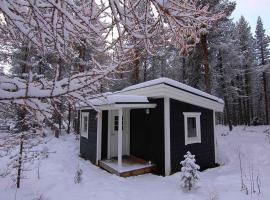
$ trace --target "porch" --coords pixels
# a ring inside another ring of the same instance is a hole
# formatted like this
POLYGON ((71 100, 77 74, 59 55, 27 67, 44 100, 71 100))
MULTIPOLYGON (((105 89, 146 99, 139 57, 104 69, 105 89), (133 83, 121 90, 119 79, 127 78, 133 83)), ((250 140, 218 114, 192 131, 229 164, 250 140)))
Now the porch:
MULTIPOLYGON (((149 165, 149 159, 131 152, 131 150, 135 147, 131 144, 135 142, 131 138, 131 119, 130 115, 132 110, 142 110, 149 118, 150 109, 156 108, 156 104, 149 103, 146 98, 145 102, 129 102, 116 103, 108 105, 99 106, 99 109, 103 112, 100 112, 98 116, 97 125, 97 159, 96 164, 111 173, 122 177, 126 177, 152 172, 154 166, 151 162, 149 165), (106 114, 106 118, 102 117, 102 113, 104 114, 104 110, 106 114)), ((141 138, 141 140, 145 140, 145 138, 141 138)))
POLYGON ((138 158, 134 156, 122 156, 122 166, 119 167, 117 157, 111 158, 112 159, 100 160, 99 162, 99 166, 109 172, 113 174, 117 175, 121 177, 126 177, 140 175, 147 173, 150 173, 155 171, 155 165, 142 159, 138 158))

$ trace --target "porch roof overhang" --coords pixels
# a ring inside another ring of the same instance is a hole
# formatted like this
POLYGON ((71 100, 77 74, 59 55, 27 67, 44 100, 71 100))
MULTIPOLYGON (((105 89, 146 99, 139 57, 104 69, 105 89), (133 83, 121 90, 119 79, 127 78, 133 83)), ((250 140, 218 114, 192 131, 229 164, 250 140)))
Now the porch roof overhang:
MULTIPOLYGON (((123 108, 131 108, 135 109, 146 108, 154 108, 158 105, 151 103, 115 103, 113 104, 109 104, 96 106, 97 109, 100 110, 117 110, 123 108)), ((87 106, 83 107, 80 107, 80 110, 93 109, 93 107, 87 106)))
POLYGON ((158 105, 150 103, 149 103, 118 103, 114 104, 106 105, 99 106, 97 107, 101 110, 114 110, 124 108, 131 108, 135 109, 144 108, 154 108, 158 105))
POLYGON ((127 95, 111 94, 101 95, 94 98, 92 98, 86 101, 86 103, 82 104, 77 108, 80 110, 93 109, 94 106, 97 110, 114 110, 124 108, 131 108, 135 109, 144 108, 155 108, 156 106, 157 105, 149 102, 147 97, 139 95, 127 95))

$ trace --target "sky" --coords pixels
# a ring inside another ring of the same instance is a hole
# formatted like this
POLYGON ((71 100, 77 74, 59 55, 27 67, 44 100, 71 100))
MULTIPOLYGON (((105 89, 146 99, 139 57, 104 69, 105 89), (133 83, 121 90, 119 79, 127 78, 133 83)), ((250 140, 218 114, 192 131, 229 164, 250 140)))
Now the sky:
POLYGON ((265 28, 267 34, 270 35, 270 0, 234 0, 237 4, 236 8, 232 15, 232 16, 234 19, 234 21, 238 21, 242 14, 244 16, 249 23, 252 29, 253 35, 255 32, 257 19, 260 15, 264 24, 264 28, 265 28))

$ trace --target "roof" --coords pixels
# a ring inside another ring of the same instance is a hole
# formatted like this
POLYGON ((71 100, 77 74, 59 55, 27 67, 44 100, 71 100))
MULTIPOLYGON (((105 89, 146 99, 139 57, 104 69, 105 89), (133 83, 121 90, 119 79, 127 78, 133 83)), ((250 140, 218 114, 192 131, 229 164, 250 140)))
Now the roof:
POLYGON ((105 105, 112 104, 132 103, 149 103, 148 98, 144 96, 132 95, 121 95, 115 94, 111 93, 113 94, 104 95, 91 99, 89 99, 89 103, 95 106, 105 105))
POLYGON ((104 93, 93 96, 91 98, 87 99, 83 102, 78 103, 76 106, 77 108, 82 110, 95 108, 97 109, 106 110, 122 108, 152 108, 156 106, 156 105, 149 102, 147 97, 146 96, 136 95, 124 95, 116 94, 109 92, 105 93, 104 93))
POLYGON ((192 87, 177 81, 167 78, 160 78, 156 79, 141 83, 124 88, 122 91, 128 91, 151 86, 161 84, 165 84, 179 89, 190 93, 195 94, 202 97, 213 100, 220 103, 224 104, 224 101, 221 99, 215 96, 211 95, 207 93, 192 87))
POLYGON ((112 93, 106 93, 100 94, 96 96, 85 101, 87 103, 80 103, 79 108, 86 109, 89 105, 93 106, 97 106, 103 109, 108 109, 122 107, 151 107, 155 106, 148 101, 148 98, 161 98, 166 97, 201 107, 220 112, 222 112, 224 107, 224 101, 221 99, 192 87, 168 78, 160 78, 145 82, 128 87, 124 88, 123 90, 112 93))

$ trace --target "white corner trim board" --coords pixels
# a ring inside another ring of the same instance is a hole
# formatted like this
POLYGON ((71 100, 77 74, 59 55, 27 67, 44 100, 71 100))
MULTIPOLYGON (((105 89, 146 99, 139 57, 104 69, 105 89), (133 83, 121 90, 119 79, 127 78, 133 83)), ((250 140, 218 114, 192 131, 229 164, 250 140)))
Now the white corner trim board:
POLYGON ((218 143, 217 145, 218 140, 217 142, 217 137, 216 133, 217 135, 216 130, 216 122, 215 111, 213 111, 213 126, 214 136, 214 140, 215 154, 215 163, 218 163, 217 149, 218 143))
POLYGON ((166 97, 164 99, 164 140, 165 158, 165 176, 166 176, 170 175, 171 171, 171 155, 170 148, 171 150, 170 141, 170 98, 166 97))
POLYGON ((110 156, 111 152, 111 122, 112 124, 111 117, 111 112, 113 111, 109 110, 108 111, 108 122, 107 137, 108 135, 107 144, 107 159, 110 159, 111 158, 111 154, 110 156))
POLYGON ((80 131, 81 137, 83 137, 88 138, 89 118, 89 113, 87 112, 81 112, 81 116, 80 131), (86 125, 86 127, 83 126, 86 125))
POLYGON ((102 137, 102 111, 101 111, 97 113, 97 145, 96 149, 97 147, 96 153, 97 151, 96 160, 96 165, 98 165, 98 161, 101 160, 101 147, 102 143, 101 145, 102 137))
POLYGON ((183 112, 184 118, 184 122, 185 138, 185 145, 196 143, 201 143, 201 126, 200 119, 201 113, 197 112, 183 112), (196 134, 196 136, 189 137, 188 134, 188 118, 195 118, 196 134))

